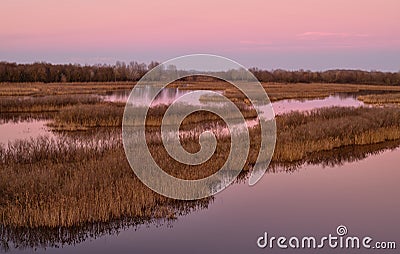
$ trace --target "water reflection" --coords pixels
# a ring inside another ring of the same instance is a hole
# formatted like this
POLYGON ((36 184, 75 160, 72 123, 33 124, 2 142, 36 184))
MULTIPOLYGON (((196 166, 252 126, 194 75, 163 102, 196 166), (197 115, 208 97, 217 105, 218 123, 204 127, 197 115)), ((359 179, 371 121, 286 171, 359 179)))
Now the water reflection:
POLYGON ((272 163, 268 171, 270 173, 287 172, 291 172, 296 171, 300 169, 306 165, 317 165, 323 168, 328 167, 333 167, 342 166, 347 163, 351 163, 366 159, 370 156, 378 155, 386 151, 392 151, 397 149, 400 145, 400 140, 394 140, 375 144, 363 145, 353 145, 340 148, 336 148, 329 151, 325 151, 317 152, 310 154, 302 160, 296 162, 290 163, 272 163))
MULTIPOLYGON (((172 103, 176 99, 191 91, 180 90, 177 88, 166 88, 161 91, 157 96, 153 102, 153 107, 158 105, 163 104, 167 105, 172 103)), ((138 92, 135 97, 134 104, 139 106, 149 104, 152 102, 151 94, 152 94, 159 89, 156 87, 148 86, 138 92)), ((114 102, 121 102, 126 103, 128 99, 131 92, 130 90, 124 90, 118 91, 111 92, 101 98, 105 101, 114 102)))
POLYGON ((364 103, 358 100, 354 97, 350 95, 332 95, 322 99, 302 100, 283 100, 272 103, 275 113, 275 114, 279 115, 291 112, 292 111, 307 111, 320 108, 337 106, 344 107, 359 107, 364 106, 364 103))
MULTIPOLYGON (((305 111, 318 108, 338 106, 345 107, 359 107, 365 104, 361 101, 357 100, 358 93, 339 93, 320 99, 288 99, 272 102, 275 114, 279 115, 291 112, 292 111, 305 111)), ((153 102, 153 106, 163 104, 168 105, 181 96, 192 91, 188 90, 180 90, 177 88, 167 88, 162 90, 153 102)), ((105 101, 118 102, 127 102, 131 91, 116 91, 102 97, 105 101)), ((149 86, 141 92, 135 101, 138 106, 152 102, 150 96, 151 91, 158 90, 149 86)), ((200 104, 199 100, 191 102, 195 105, 200 104)))
MULTIPOLYGON (((35 249, 58 248, 68 246, 74 246, 89 239, 93 240, 103 236, 117 235, 122 231, 130 229, 135 231, 140 230, 142 226, 147 226, 152 225, 157 227, 166 226, 172 226, 172 223, 178 218, 174 217, 157 218, 145 217, 130 218, 126 217, 121 219, 107 222, 96 222, 74 227, 42 227, 38 228, 18 227, 13 227, 0 225, 0 251, 9 252, 18 250, 35 249)), ((197 210, 207 209, 213 200, 212 198, 203 200, 181 202, 168 208, 175 211, 178 216, 185 216, 197 210)))
POLYGON ((23 139, 27 139, 36 138, 45 135, 51 137, 55 137, 47 126, 49 122, 48 120, 26 119, 18 119, 14 118, 9 121, 4 121, 0 122, 0 144, 7 144, 8 142, 12 142, 16 140, 23 139))

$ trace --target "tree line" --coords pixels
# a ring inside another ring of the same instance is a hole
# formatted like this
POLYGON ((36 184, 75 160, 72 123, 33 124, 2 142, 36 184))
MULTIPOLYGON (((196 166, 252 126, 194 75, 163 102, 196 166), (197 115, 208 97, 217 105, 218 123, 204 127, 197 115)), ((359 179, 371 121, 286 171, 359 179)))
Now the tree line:
POLYGON ((114 65, 101 64, 93 65, 65 64, 52 64, 43 62, 30 64, 21 64, 5 62, 0 62, 0 82, 42 82, 46 83, 57 82, 101 82, 124 81, 137 81, 149 70, 160 64, 153 61, 149 64, 139 63, 134 61, 127 64, 119 61, 114 65))
POLYGON ((344 70, 340 69, 334 70, 321 71, 297 70, 298 71, 277 70, 269 71, 256 68, 249 69, 257 78, 259 80, 263 82, 295 83, 340 83, 382 85, 400 85, 400 72, 365 71, 359 70, 344 70))
MULTIPOLYGON (((0 62, 0 82, 42 82, 46 83, 57 82, 105 82, 128 81, 137 81, 150 70, 158 65, 158 62, 153 61, 148 64, 133 61, 128 64, 118 61, 113 65, 102 64, 92 65, 66 64, 52 64, 43 62, 28 64, 21 64, 5 62, 0 62)), ((265 70, 257 68, 248 69, 262 82, 295 83, 352 83, 363 84, 386 85, 400 85, 400 72, 363 71, 361 70, 336 70, 318 71, 300 70, 292 71, 277 69, 279 70, 265 70)), ((238 75, 238 71, 226 72, 226 75, 238 75)), ((195 76, 189 80, 197 80, 195 76)))

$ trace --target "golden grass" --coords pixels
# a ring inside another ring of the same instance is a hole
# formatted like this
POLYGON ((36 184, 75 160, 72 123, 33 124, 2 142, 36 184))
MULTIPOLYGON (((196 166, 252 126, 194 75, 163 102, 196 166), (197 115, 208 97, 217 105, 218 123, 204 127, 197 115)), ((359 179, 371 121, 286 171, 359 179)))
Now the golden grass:
MULTIPOLYGON (((366 92, 387 91, 400 92, 400 87, 396 86, 383 86, 373 85, 351 84, 317 83, 296 83, 292 84, 272 83, 263 82, 262 85, 267 93, 271 101, 276 101, 286 99, 321 98, 338 93, 349 93, 366 92)), ((224 91, 224 95, 231 99, 245 99, 244 95, 234 88, 229 83, 221 81, 187 82, 178 81, 172 84, 171 87, 177 87, 182 90, 219 90, 224 91)))
MULTIPOLYGON (((16 142, 6 149, 0 149, 1 168, 0 189, 1 193, 0 204, 1 225, 17 227, 62 227, 78 226, 93 222, 106 222, 126 217, 137 218, 175 218, 178 211, 173 208, 181 206, 183 202, 166 198, 153 192, 145 186, 135 177, 126 160, 118 135, 109 135, 83 141, 59 140, 40 138, 36 140, 16 142)), ((204 199, 195 203, 201 206, 208 203, 211 199, 204 199)))
MULTIPOLYGON (((42 138, 35 140, 14 142, 7 147, 0 147, 0 226, 9 228, 68 227, 79 227, 92 223, 105 223, 126 218, 134 218, 140 220, 155 218, 175 218, 187 203, 192 207, 206 207, 212 199, 207 199, 196 202, 185 202, 168 199, 151 191, 138 180, 127 163, 120 138, 120 130, 115 131, 115 127, 121 127, 124 104, 99 102, 97 98, 86 95, 70 95, 80 93, 102 93, 116 89, 128 89, 135 84, 92 83, 94 84, 0 84, 0 95, 52 95, 41 97, 32 97, 17 102, 16 97, 3 97, 0 101, 0 113, 11 112, 15 115, 19 112, 34 112, 38 114, 47 111, 56 111, 47 116, 53 119, 51 126, 56 130, 87 130, 83 132, 70 132, 68 137, 55 140, 42 138)), ((329 154, 324 160, 335 159, 331 151, 346 151, 349 147, 382 144, 388 141, 400 139, 400 108, 336 108, 320 109, 302 113, 296 112, 277 117, 277 143, 272 165, 283 164, 297 165, 306 161, 317 161, 321 154, 329 154)), ((223 136, 221 129, 225 127, 221 120, 213 114, 201 112, 189 116, 181 126, 183 146, 189 151, 199 150, 198 134, 208 129, 215 132, 219 140, 216 153, 209 162, 198 167, 189 167, 172 161, 162 146, 160 133, 161 115, 166 111, 167 106, 159 106, 151 109, 147 123, 151 130, 146 135, 150 149, 159 164, 170 174, 185 179, 200 179, 213 173, 225 162, 230 146, 230 136, 223 136)), ((284 84, 262 83, 272 100, 323 97, 337 92, 386 91, 400 91, 400 87, 330 84, 284 84)), ((223 82, 192 82, 188 85, 182 82, 171 84, 182 89, 206 89, 221 90, 241 108, 246 119, 255 118, 255 111, 247 107, 245 98, 239 93, 223 82)), ((250 130, 251 138, 251 149, 244 170, 248 171, 257 158, 259 145, 259 128, 255 127, 250 130)), ((357 154, 358 158, 364 157, 367 152, 362 151, 357 154)))
POLYGON ((61 108, 73 105, 86 104, 93 104, 100 103, 100 98, 90 95, 60 95, 56 96, 32 97, 23 98, 5 97, 1 98, 0 103, 0 113, 37 113, 57 111, 61 108))
POLYGON ((133 88, 136 82, 96 82, 82 83, 76 82, 78 83, 0 83, 0 96, 36 96, 55 95, 78 94, 104 94, 108 92, 119 90, 129 90, 133 88))
MULTIPOLYGON (((6 226, 29 227, 66 227, 82 225, 86 223, 106 222, 126 217, 141 218, 172 218, 176 216, 175 206, 181 205, 181 202, 163 197, 151 191, 138 180, 129 167, 122 146, 120 130, 114 131, 110 128, 108 132, 100 132, 85 136, 80 134, 72 137, 55 140, 46 138, 28 141, 18 141, 0 149, 0 224, 6 226)), ((277 117, 277 143, 272 163, 295 163, 309 159, 320 153, 355 146, 380 143, 400 139, 400 109, 386 108, 328 108, 301 113, 292 113, 277 117)), ((162 147, 159 129, 146 134, 150 150, 159 165, 172 175, 185 179, 198 179, 212 174, 223 165, 230 147, 230 136, 224 136, 220 130, 221 126, 203 124, 197 127, 196 131, 183 136, 182 144, 189 152, 199 150, 198 134, 206 129, 213 129, 219 140, 216 152, 208 162, 199 166, 187 166, 173 161, 162 147)), ((258 128, 250 128, 251 148, 244 170, 250 170, 257 157, 259 144, 258 128)), ((203 200, 203 205, 210 200, 203 200)))
POLYGON ((68 131, 87 130, 88 128, 101 127, 122 127, 122 119, 124 111, 124 105, 119 104, 105 103, 100 104, 92 105, 78 105, 66 107, 60 110, 54 117, 53 122, 49 124, 52 129, 58 131, 68 131))
MULTIPOLYGON (((91 82, 89 83, 0 83, 0 96, 37 96, 52 95, 75 94, 103 94, 118 90, 130 90, 135 86, 136 82, 91 82)), ((325 97, 335 93, 342 92, 377 91, 395 91, 400 92, 400 87, 396 86, 386 86, 354 84, 314 83, 293 83, 295 84, 271 83, 263 82, 262 85, 269 95, 271 101, 286 99, 315 98, 325 97)), ((183 81, 179 80, 169 85, 169 87, 177 87, 182 90, 216 90, 223 91, 228 97, 235 98, 243 97, 229 83, 222 81, 183 81)))
POLYGON ((362 101, 367 104, 400 104, 400 93, 387 93, 385 94, 375 94, 359 96, 356 98, 361 101, 362 101))
POLYGON ((400 139, 400 108, 348 108, 334 107, 318 109, 307 112, 294 112, 277 117, 277 130, 278 128, 276 149, 274 155, 274 160, 282 162, 291 162, 301 160, 313 153, 321 151, 328 151, 336 148, 354 145, 359 145, 374 144, 391 140, 400 139))
MULTIPOLYGON (((1 119, 5 121, 17 121, 21 118, 44 118, 52 120, 51 127, 60 131, 58 140, 45 138, 11 143, 8 147, 0 147, 0 246, 10 241, 22 246, 47 246, 57 243, 76 243, 90 236, 97 236, 105 232, 129 225, 135 225, 155 220, 172 219, 196 209, 206 208, 214 198, 195 201, 179 201, 166 198, 150 190, 137 179, 126 160, 120 137, 124 103, 105 103, 88 94, 103 94, 110 91, 131 89, 135 83, 93 83, 47 84, 33 83, 29 84, 3 83, 0 87, 0 104, 1 119), (19 101, 20 96, 31 96, 23 100, 19 101), (62 132, 67 130, 76 132, 62 132)), ((372 153, 378 153, 384 149, 398 147, 400 138, 400 108, 338 108, 320 109, 302 113, 296 112, 277 117, 277 144, 269 172, 294 169, 305 163, 332 165, 362 159, 372 153)), ((161 117, 167 106, 159 106, 151 109, 147 123, 149 130, 146 135, 150 150, 159 165, 170 174, 183 179, 199 179, 211 175, 225 162, 230 146, 230 137, 223 134, 224 123, 214 114, 201 112, 190 115, 181 127, 182 146, 193 153, 199 149, 198 134, 206 130, 212 130, 218 138, 217 151, 209 161, 199 166, 187 166, 173 161, 162 146, 160 131, 161 117)), ((262 83, 272 102, 283 99, 322 98, 339 92, 350 93, 387 91, 400 92, 400 87, 338 84, 292 84, 262 83)), ((191 90, 202 89, 223 91, 240 108, 247 119, 255 118, 255 111, 247 107, 248 102, 243 95, 224 82, 183 82, 179 81, 170 86, 191 90)), ((259 146, 259 127, 250 128, 251 148, 240 180, 245 178, 257 158, 259 146)), ((361 96, 357 98, 367 103, 398 103, 400 93, 389 94, 361 96)), ((214 98, 201 98, 208 101, 214 98)))
MULTIPOLYGON (((101 127, 122 127, 122 121, 124 113, 125 104, 121 103, 99 103, 92 105, 76 105, 63 108, 53 117, 53 122, 48 125, 54 130, 59 131, 75 131, 86 130, 90 128, 101 127)), ((163 116, 168 107, 167 105, 159 105, 150 108, 147 115, 146 125, 156 127, 161 125, 163 116)), ((215 121, 220 118, 216 115, 202 111, 191 114, 183 122, 184 125, 195 124, 206 122, 215 121)), ((243 103, 239 102, 236 104, 243 113, 244 118, 249 119, 256 117, 256 112, 243 103)), ((131 116, 127 116, 127 121, 133 125, 142 124, 137 121, 136 117, 133 115, 131 116)), ((176 117, 180 117, 180 112, 176 112, 176 117)), ((191 107, 196 107, 188 105, 184 108, 191 107)), ((174 123, 176 121, 170 120, 174 123)))

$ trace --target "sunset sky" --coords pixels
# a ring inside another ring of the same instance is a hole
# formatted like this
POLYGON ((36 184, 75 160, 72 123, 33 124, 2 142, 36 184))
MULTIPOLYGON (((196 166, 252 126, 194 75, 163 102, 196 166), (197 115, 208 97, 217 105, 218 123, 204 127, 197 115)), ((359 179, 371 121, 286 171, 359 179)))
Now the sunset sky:
POLYGON ((238 1, 224 0, 220 1, 210 0, 197 1, 177 0, 166 1, 96 0, 0 0, 0 61, 70 63, 90 64, 97 63, 113 63, 117 60, 147 62, 154 60, 162 61, 185 54, 202 53, 218 54, 232 59, 248 67, 255 66, 268 69, 302 69, 320 70, 336 68, 400 71, 400 0, 284 0, 274 1, 260 0, 238 1))

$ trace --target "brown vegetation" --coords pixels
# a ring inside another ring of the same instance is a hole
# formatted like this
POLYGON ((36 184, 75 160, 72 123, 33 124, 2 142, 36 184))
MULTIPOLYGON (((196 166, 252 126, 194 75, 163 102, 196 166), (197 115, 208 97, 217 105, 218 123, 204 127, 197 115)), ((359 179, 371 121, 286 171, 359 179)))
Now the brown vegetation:
MULTIPOLYGON (((83 132, 60 132, 57 140, 45 138, 11 143, 6 147, 0 147, 0 225, 2 230, 12 228, 65 227, 69 228, 80 227, 93 223, 103 223, 130 218, 139 221, 161 218, 174 218, 183 211, 206 207, 213 198, 193 202, 172 200, 154 193, 140 182, 129 167, 122 145, 120 128, 111 128, 121 126, 125 104, 101 102, 97 96, 67 94, 103 93, 115 89, 128 89, 135 84, 97 84, 72 84, 0 84, 0 95, 48 95, 52 96, 20 98, 16 97, 2 97, 0 101, 0 113, 9 120, 19 112, 33 112, 38 115, 46 111, 54 111, 46 116, 52 120, 51 126, 57 130, 87 130, 83 132)), ((306 162, 330 161, 337 162, 336 154, 355 152, 355 158, 363 158, 371 149, 355 151, 354 147, 364 147, 371 144, 383 144, 379 149, 386 147, 388 141, 400 139, 400 108, 325 108, 302 113, 296 112, 277 117, 277 142, 272 165, 295 165, 306 162)), ((198 135, 205 130, 212 130, 218 138, 217 152, 209 162, 198 167, 189 167, 172 161, 162 146, 160 131, 161 117, 168 106, 162 105, 151 108, 147 123, 149 130, 146 135, 150 150, 159 165, 172 175, 185 179, 200 179, 213 173, 226 161, 226 154, 230 147, 230 138, 223 129, 227 127, 216 115, 202 112, 192 114, 183 122, 180 135, 183 147, 192 152, 199 150, 198 135)), ((338 92, 355 93, 366 91, 400 91, 400 87, 332 84, 290 84, 262 83, 272 100, 295 98, 322 97, 338 92)), ((245 104, 245 98, 225 82, 194 81, 189 84, 185 81, 179 81, 171 85, 184 89, 206 89, 221 90, 237 104, 246 119, 253 119, 256 113, 245 104)), ((248 172, 256 160, 259 146, 259 127, 250 128, 251 148, 244 170, 248 172)), ((394 100, 398 94, 367 97, 394 100)))
MULTIPOLYGON (((300 99, 321 98, 338 93, 351 93, 355 94, 360 93, 375 93, 384 91, 387 92, 400 92, 400 86, 379 86, 373 85, 351 84, 340 84, 318 83, 312 83, 310 84, 304 83, 286 84, 270 82, 263 82, 262 85, 267 93, 271 101, 276 101, 286 99, 300 99)), ((170 86, 177 87, 182 90, 218 90, 223 91, 228 98, 235 100, 239 99, 244 100, 245 96, 238 90, 228 83, 221 81, 207 81, 197 82, 195 81, 188 83, 189 82, 177 81, 170 86)), ((208 96, 208 101, 213 99, 208 96)))
MULTIPOLYGON (((51 83, 47 84, 39 83, 4 83, 0 84, 0 96, 7 96, 0 99, 2 100, 14 96, 43 96, 42 99, 47 97, 44 95, 89 94, 105 94, 108 92, 123 90, 129 90, 133 88, 136 82, 123 82, 95 83, 51 83)), ((309 84, 303 83, 292 84, 272 83, 261 83, 268 95, 271 101, 286 99, 317 98, 325 97, 337 93, 363 93, 367 92, 374 93, 383 91, 390 92, 400 92, 400 86, 383 86, 352 84, 338 84, 316 83, 309 84)), ((187 81, 179 80, 169 85, 169 87, 177 87, 181 90, 214 90, 223 91, 228 98, 235 100, 244 100, 244 95, 234 88, 229 83, 222 81, 187 81)))
POLYGON ((323 151, 328 151, 336 148, 354 145, 360 145, 373 144, 391 140, 400 139, 400 109, 396 108, 348 108, 334 107, 332 108, 324 108, 302 113, 298 112, 294 112, 277 117, 277 142, 274 157, 274 161, 288 162, 301 160, 314 152, 323 151))
MULTIPOLYGON (((121 103, 100 103, 93 105, 75 105, 61 109, 54 117, 53 122, 49 125, 53 130, 64 131, 87 130, 88 128, 99 127, 122 127, 122 122, 125 104, 121 103)), ((160 126, 162 122, 162 118, 168 107, 167 105, 159 105, 150 108, 147 115, 146 124, 148 126, 160 126)), ((214 121, 220 118, 216 115, 207 113, 207 112, 202 111, 191 114, 183 122, 184 126, 191 124, 214 121)), ((238 102, 237 105, 243 112, 243 116, 247 119, 256 118, 256 113, 243 103, 238 102)), ((133 125, 140 124, 134 116, 127 116, 127 122, 133 125)), ((176 112, 177 118, 180 114, 180 112, 176 112)), ((184 108, 192 107, 189 105, 184 108)))
POLYGON ((57 96, 31 97, 24 98, 6 97, 1 98, 0 103, 0 113, 38 113, 56 111, 64 107, 73 105, 94 104, 98 103, 101 101, 98 97, 90 95, 61 95, 57 96))
MULTIPOLYGON (((104 222, 124 217, 145 218, 173 218, 176 214, 173 207, 181 203, 156 194, 143 185, 135 176, 127 163, 120 138, 120 129, 115 132, 111 130, 107 132, 93 132, 95 135, 69 137, 56 140, 44 138, 28 141, 18 141, 0 149, 0 212, 2 225, 32 227, 47 226, 51 227, 80 225, 90 222, 104 222)), ((306 160, 322 152, 359 145, 373 144, 400 139, 400 110, 384 108, 328 108, 302 113, 290 113, 277 118, 277 143, 273 163, 292 163, 306 160)), ((160 135, 153 132, 146 135, 150 149, 157 162, 171 174, 186 179, 198 179, 210 174, 223 164, 226 158, 226 153, 230 148, 229 136, 224 136, 221 127, 212 126, 219 140, 217 151, 208 164, 204 164, 194 170, 179 164, 174 165, 162 146, 160 135)), ((251 150, 244 169, 249 171, 258 154, 257 127, 250 130, 251 136, 251 150)), ((198 134, 211 126, 204 125, 204 129, 198 129, 189 135, 183 135, 183 146, 190 151, 198 150, 198 134)))
POLYGON ((120 104, 104 103, 93 105, 78 105, 62 108, 54 117, 53 122, 49 125, 53 130, 62 131, 66 131, 87 130, 88 128, 99 127, 122 127, 122 119, 124 111, 124 105, 120 104))
POLYGON ((357 97, 357 99, 364 102, 364 103, 371 104, 399 104, 400 102, 400 93, 389 93, 387 94, 375 94, 360 96, 357 97))
POLYGON ((48 95, 85 94, 103 94, 114 91, 119 90, 129 90, 133 88, 136 82, 92 82, 84 83, 80 82, 70 83, 8 83, 0 83, 0 96, 44 96, 48 95))
MULTIPOLYGON (((119 136, 115 134, 97 137, 87 140, 56 140, 44 138, 27 141, 20 141, 0 150, 1 171, 0 188, 0 218, 2 226, 25 227, 64 227, 84 225, 87 223, 106 222, 126 217, 142 219, 151 218, 175 218, 179 212, 175 207, 181 207, 183 202, 166 198, 152 191, 141 183, 135 176, 130 168, 123 151, 119 136)), ((210 198, 194 202, 186 202, 191 207, 201 207, 208 204, 210 198)))

